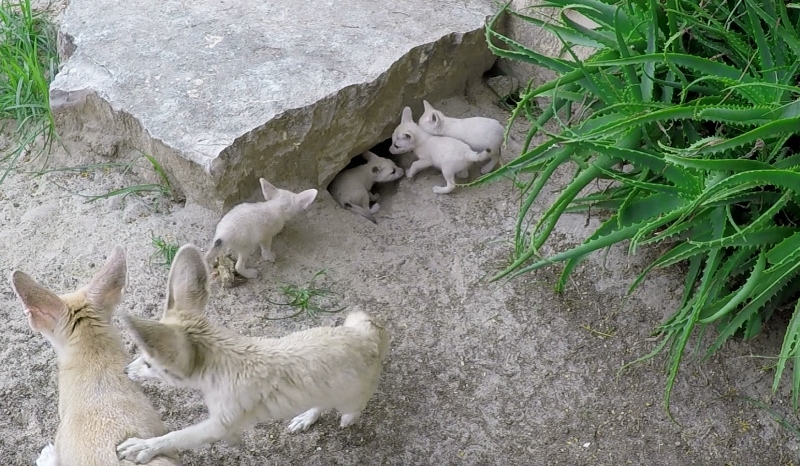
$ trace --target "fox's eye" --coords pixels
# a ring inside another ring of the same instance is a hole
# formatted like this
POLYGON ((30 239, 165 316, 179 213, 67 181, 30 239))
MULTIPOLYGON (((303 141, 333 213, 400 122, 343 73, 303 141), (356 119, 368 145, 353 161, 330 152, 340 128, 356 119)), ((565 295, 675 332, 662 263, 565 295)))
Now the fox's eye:
POLYGON ((146 368, 151 368, 151 364, 147 361, 146 360, 144 361, 143 362, 146 368))

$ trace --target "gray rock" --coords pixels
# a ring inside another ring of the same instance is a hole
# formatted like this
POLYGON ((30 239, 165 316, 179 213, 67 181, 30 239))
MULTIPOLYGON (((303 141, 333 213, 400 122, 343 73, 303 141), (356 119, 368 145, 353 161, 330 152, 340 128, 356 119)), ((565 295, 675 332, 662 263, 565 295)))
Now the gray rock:
POLYGON ((519 82, 515 77, 511 76, 499 75, 486 79, 487 86, 495 92, 500 98, 504 98, 516 91, 519 87, 519 82))
POLYGON ((283 187, 324 187, 352 157, 390 136, 404 106, 410 105, 417 115, 422 112, 421 99, 436 100, 463 92, 467 79, 479 76, 491 67, 495 59, 486 46, 483 29, 487 16, 494 12, 493 0, 423 1, 328 0, 319 2, 231 0, 200 0, 189 2, 174 0, 71 0, 59 31, 59 50, 65 63, 51 86, 51 102, 61 135, 71 152, 106 157, 134 148, 153 155, 168 172, 175 187, 188 198, 219 211, 251 196, 257 189, 260 175, 283 187))

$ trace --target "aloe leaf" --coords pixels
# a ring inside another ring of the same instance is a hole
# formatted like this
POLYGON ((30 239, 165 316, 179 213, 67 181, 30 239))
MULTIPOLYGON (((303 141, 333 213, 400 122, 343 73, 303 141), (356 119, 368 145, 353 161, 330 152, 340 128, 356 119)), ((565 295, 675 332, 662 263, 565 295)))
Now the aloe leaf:
POLYGON ((751 295, 757 284, 766 265, 767 257, 762 251, 758 259, 750 276, 746 282, 734 296, 718 311, 714 314, 706 318, 698 320, 701 323, 710 323, 715 321, 727 314, 740 304, 751 295))

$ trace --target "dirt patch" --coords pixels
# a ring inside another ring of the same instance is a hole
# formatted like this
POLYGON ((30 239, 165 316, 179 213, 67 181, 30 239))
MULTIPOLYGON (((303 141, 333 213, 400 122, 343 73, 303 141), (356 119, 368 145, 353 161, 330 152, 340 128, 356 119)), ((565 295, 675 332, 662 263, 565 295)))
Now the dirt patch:
MULTIPOLYGON (((394 340, 379 389, 357 426, 341 431, 330 412, 306 434, 285 434, 286 421, 265 422, 246 432, 242 446, 234 448, 219 444, 182 454, 185 465, 235 464, 384 465, 434 464, 571 465, 721 465, 790 464, 797 453, 797 440, 766 413, 730 396, 735 394, 763 399, 769 392, 772 373, 762 369, 773 361, 753 355, 776 355, 783 331, 776 323, 752 342, 733 341, 704 365, 685 365, 673 397, 673 411, 682 428, 669 420, 661 405, 664 380, 661 357, 616 377, 620 366, 653 349, 649 331, 673 309, 682 287, 679 267, 654 275, 628 300, 624 292, 648 256, 627 257, 621 247, 592 257, 576 274, 563 296, 552 293, 558 267, 533 273, 503 286, 485 282, 485 276, 506 264, 519 195, 508 181, 436 196, 431 187, 444 183, 440 174, 428 169, 411 180, 404 179, 382 203, 377 226, 337 206, 326 194, 304 215, 292 221, 273 243, 278 260, 273 266, 254 255, 252 261, 262 277, 231 289, 215 288, 207 311, 212 320, 245 334, 276 336, 311 326, 341 322, 343 315, 268 322, 279 311, 265 300, 278 298, 279 284, 306 282, 318 269, 329 268, 329 287, 345 296, 344 303, 385 317, 394 340)), ((116 243, 128 246, 130 287, 121 307, 134 314, 154 318, 162 311, 167 270, 152 259, 151 234, 208 247, 218 216, 193 204, 183 206, 134 198, 88 203, 76 193, 93 194, 137 183, 136 175, 102 171, 87 175, 55 173, 37 179, 15 174, 0 187, 0 272, 4 278, 18 267, 56 291, 67 291, 85 282, 116 243)), ((0 457, 6 465, 31 465, 45 443, 52 441, 57 425, 56 363, 49 343, 31 331, 8 284, 0 286, 0 342, 0 457)), ((199 393, 152 384, 144 386, 171 430, 202 420, 207 415, 199 393)), ((447 114, 481 114, 507 118, 482 86, 473 86, 467 96, 438 103, 447 114)), ((599 220, 570 215, 558 227, 554 249, 562 249, 581 241, 599 220)), ((505 159, 518 152, 524 128, 515 128, 505 159)), ((790 412, 785 387, 771 405, 780 413, 790 412)))

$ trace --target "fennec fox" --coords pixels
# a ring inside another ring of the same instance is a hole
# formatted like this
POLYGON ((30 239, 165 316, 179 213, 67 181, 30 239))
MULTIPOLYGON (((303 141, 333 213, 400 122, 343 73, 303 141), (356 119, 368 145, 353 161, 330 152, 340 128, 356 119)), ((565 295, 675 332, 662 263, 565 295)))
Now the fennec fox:
POLYGON ((142 463, 161 453, 192 449, 221 440, 234 445, 240 442, 242 431, 261 421, 294 417, 287 428, 293 432, 305 430, 315 422, 323 410, 335 408, 342 413, 340 426, 346 427, 355 422, 376 389, 381 371, 381 364, 389 349, 389 333, 364 312, 350 312, 343 326, 313 328, 278 338, 256 338, 246 337, 208 321, 203 314, 209 297, 209 281, 206 261, 197 247, 190 244, 181 247, 174 259, 168 279, 165 311, 159 322, 126 315, 125 320, 142 354, 124 370, 133 380, 154 379, 178 387, 200 390, 207 405, 209 418, 197 424, 154 438, 131 438, 120 444, 118 450, 119 456, 142 463))
MULTIPOLYGON (((161 435, 166 431, 159 415, 141 389, 123 373, 129 357, 111 320, 115 308, 121 300, 126 280, 126 262, 124 249, 117 247, 87 285, 69 294, 56 295, 19 270, 13 271, 10 278, 13 289, 23 305, 31 328, 40 333, 52 344, 58 358, 59 422, 54 445, 46 446, 36 462, 37 466, 92 466, 133 465, 128 461, 118 462, 115 445, 130 436, 149 437, 161 435)), ((175 459, 161 456, 147 463, 154 466, 177 466, 181 464, 175 459)))
POLYGON ((334 199, 343 207, 368 219, 373 223, 377 224, 373 214, 379 212, 380 206, 377 202, 370 207, 370 201, 377 201, 379 194, 370 192, 372 187, 375 183, 394 181, 402 177, 404 172, 402 168, 397 167, 394 162, 386 158, 380 157, 369 151, 363 154, 368 163, 341 172, 334 178, 328 189, 334 199))
POLYGON ((424 111, 423 115, 419 118, 418 125, 429 134, 455 138, 467 143, 474 151, 481 151, 487 149, 491 150, 492 157, 488 163, 481 168, 481 173, 485 174, 491 171, 500 160, 501 152, 501 146, 503 142, 505 129, 501 123, 494 119, 482 117, 474 117, 461 119, 448 117, 427 102, 423 99, 424 111))
POLYGON ((283 229, 286 222, 310 206, 318 194, 317 189, 309 189, 296 194, 290 191, 276 188, 265 179, 259 179, 265 202, 243 203, 236 206, 223 216, 217 225, 212 245, 205 257, 212 265, 219 255, 228 250, 233 250, 237 255, 235 270, 242 276, 252 279, 258 276, 257 270, 246 268, 246 260, 256 248, 260 247, 262 258, 269 262, 275 262, 275 255, 271 250, 272 239, 283 229))
POLYGON ((413 121, 412 112, 409 107, 405 107, 402 113, 400 125, 394 130, 390 150, 391 154, 402 154, 413 150, 418 160, 414 161, 406 172, 406 176, 410 178, 423 169, 433 166, 440 169, 447 183, 445 187, 435 186, 432 190, 437 194, 444 194, 452 192, 455 188, 455 176, 466 177, 468 168, 471 163, 488 159, 492 150, 488 148, 480 152, 473 151, 468 144, 455 138, 432 135, 422 129, 413 121))

